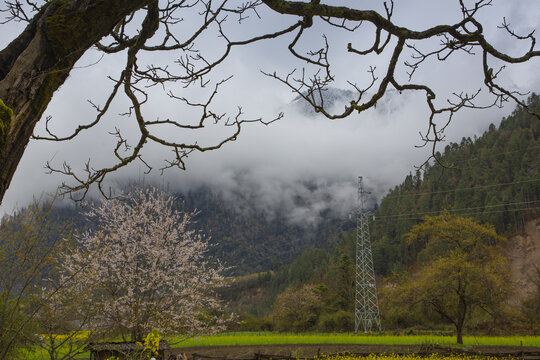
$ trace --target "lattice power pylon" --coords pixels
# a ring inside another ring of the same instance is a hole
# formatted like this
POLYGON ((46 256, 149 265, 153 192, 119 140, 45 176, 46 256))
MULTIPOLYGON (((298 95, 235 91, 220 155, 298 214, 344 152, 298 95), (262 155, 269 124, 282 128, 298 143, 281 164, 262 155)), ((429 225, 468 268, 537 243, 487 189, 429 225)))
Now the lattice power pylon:
POLYGON ((355 300, 355 334, 361 327, 366 334, 369 331, 381 331, 381 327, 376 284, 374 270, 368 221, 368 215, 365 206, 365 195, 370 193, 364 191, 362 177, 358 177, 358 199, 359 207, 357 215, 356 254, 355 300))

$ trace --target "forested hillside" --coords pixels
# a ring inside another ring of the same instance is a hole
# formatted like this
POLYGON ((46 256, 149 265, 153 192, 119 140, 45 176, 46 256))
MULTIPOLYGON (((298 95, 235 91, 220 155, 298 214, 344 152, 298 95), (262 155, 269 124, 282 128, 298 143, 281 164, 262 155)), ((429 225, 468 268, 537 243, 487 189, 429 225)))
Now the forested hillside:
MULTIPOLYGON (((396 272, 404 276, 409 266, 417 262, 417 254, 423 248, 416 242, 409 246, 405 236, 415 225, 421 223, 425 215, 436 216, 444 213, 474 218, 481 223, 493 224, 499 234, 513 235, 521 232, 526 222, 540 215, 540 120, 518 108, 497 127, 493 125, 479 138, 462 140, 460 144, 450 143, 441 154, 437 154, 441 164, 431 162, 427 167, 407 176, 403 183, 390 190, 370 219, 371 235, 376 272, 379 278, 396 272)), ((247 317, 247 329, 261 329, 273 327, 283 330, 295 330, 294 326, 280 329, 280 319, 289 315, 283 310, 286 299, 306 296, 315 299, 308 305, 296 304, 296 327, 305 330, 350 330, 353 321, 355 232, 352 231, 341 239, 340 243, 330 251, 312 248, 305 251, 289 265, 285 264, 275 267, 273 272, 241 278, 231 287, 224 290, 225 297, 230 300, 235 311, 246 312, 258 316, 269 316, 264 320, 247 317), (314 319, 307 315, 309 306, 317 308, 318 317, 314 319)), ((399 326, 402 314, 395 319, 393 313, 383 317, 387 326, 399 326)), ((533 110, 540 111, 540 98, 534 94, 528 101, 533 110)), ((404 325, 418 324, 415 319, 409 319, 404 325)), ((403 305, 397 304, 396 310, 403 305)))
MULTIPOLYGON (((322 210, 318 222, 309 224, 290 221, 285 210, 261 211, 254 206, 250 209, 238 210, 234 204, 207 188, 199 188, 182 193, 178 192, 175 195, 178 207, 187 211, 197 211, 193 228, 209 237, 212 245, 209 250, 209 256, 219 259, 228 269, 227 275, 240 275, 270 270, 281 264, 289 264, 305 250, 311 247, 317 247, 328 249, 339 243, 340 238, 354 228, 354 221, 340 218, 329 209, 322 210)), ((47 242, 51 241, 57 236, 61 236, 53 229, 67 227, 74 233, 95 226, 82 217, 80 207, 57 205, 49 218, 55 224, 47 242)), ((27 210, 21 209, 19 217, 27 210)))
MULTIPOLYGON (((178 206, 189 211, 198 210, 195 227, 211 238, 212 246, 209 254, 219 259, 230 268, 228 275, 238 276, 233 283, 220 291, 233 310, 244 314, 247 320, 245 329, 315 330, 326 331, 350 329, 353 320, 355 220, 338 218, 330 209, 324 209, 319 215, 320 221, 310 225, 290 221, 285 210, 267 211, 255 206, 241 211, 234 204, 205 187, 175 194, 178 206), (290 320, 296 310, 302 311, 303 319, 290 320), (311 298, 311 302, 304 304, 294 303, 297 298, 311 298)), ((418 245, 408 245, 405 235, 427 215, 436 216, 446 210, 449 214, 476 218, 480 223, 492 223, 499 234, 508 235, 519 233, 527 221, 540 216, 540 120, 521 109, 516 109, 511 115, 501 121, 499 128, 493 125, 480 137, 450 144, 437 156, 441 163, 433 162, 413 174, 409 174, 401 184, 390 190, 370 219, 371 235, 376 272, 379 277, 405 270, 417 260, 418 245)), ((94 225, 85 222, 77 208, 57 207, 52 218, 59 223, 69 221, 73 232, 94 225)), ((534 111, 540 111, 540 98, 533 94, 528 101, 534 111)))
MULTIPOLYGON (((416 249, 407 245, 403 235, 409 231, 413 225, 419 223, 424 215, 437 215, 446 210, 453 214, 473 217, 482 222, 488 222, 494 225, 500 234, 513 234, 521 231, 526 221, 540 214, 540 120, 523 109, 518 108, 509 116, 503 119, 498 129, 493 124, 479 139, 463 138, 461 142, 447 145, 442 153, 437 153, 440 163, 431 163, 424 168, 408 175, 402 183, 389 191, 387 195, 383 198, 371 224, 374 260, 377 274, 388 275, 394 270, 400 270, 415 260, 416 249)), ((540 97, 532 94, 528 100, 531 110, 540 111, 540 97)))
POLYGON ((338 218, 330 209, 322 210, 320 220, 314 224, 292 222, 287 216, 287 211, 260 211, 254 206, 250 209, 240 212, 230 203, 206 188, 201 188, 178 196, 189 210, 197 209, 200 213, 194 218, 197 222, 197 227, 211 238, 212 247, 210 255, 214 256, 232 268, 231 274, 249 274, 272 269, 279 263, 289 264, 305 250, 311 247, 318 247, 328 249, 337 244, 342 236, 354 228, 354 222, 347 219, 338 218))

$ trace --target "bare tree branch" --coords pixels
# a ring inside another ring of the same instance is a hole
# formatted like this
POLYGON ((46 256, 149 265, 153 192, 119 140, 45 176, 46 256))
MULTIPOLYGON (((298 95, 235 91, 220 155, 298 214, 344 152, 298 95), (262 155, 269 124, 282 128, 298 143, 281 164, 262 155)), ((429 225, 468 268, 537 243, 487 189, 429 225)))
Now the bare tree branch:
POLYGON ((0 99, 15 113, 7 134, 0 134, 0 160, 8 165, 0 171, 0 199, 7 188, 26 145, 54 92, 66 79, 78 58, 91 46, 105 54, 125 55, 125 65, 120 74, 108 77, 114 83, 100 106, 97 101, 88 101, 97 114, 91 122, 76 125, 70 134, 57 134, 52 130, 53 117, 45 116, 45 135, 33 134, 34 139, 54 141, 72 140, 87 130, 95 128, 107 118, 115 101, 126 98, 130 102, 123 115, 131 119, 138 134, 136 138, 119 128, 109 132, 117 141, 112 150, 114 163, 95 168, 88 161, 81 173, 67 163, 56 169, 51 162, 45 165, 50 172, 68 175, 75 183, 62 185, 63 194, 80 193, 77 198, 86 194, 93 182, 105 196, 106 175, 139 160, 149 172, 153 166, 143 159, 142 150, 148 142, 170 148, 173 157, 164 160, 161 171, 173 167, 185 169, 188 154, 218 149, 228 142, 236 140, 244 124, 256 122, 268 124, 284 116, 279 113, 274 120, 245 119, 241 106, 235 115, 214 110, 214 102, 229 77, 211 78, 212 74, 237 48, 283 37, 292 60, 303 62, 304 67, 293 68, 280 75, 274 69, 262 73, 282 83, 312 106, 316 112, 334 121, 372 108, 391 90, 424 92, 429 114, 426 130, 421 133, 422 146, 432 146, 432 157, 436 157, 436 144, 444 140, 444 130, 462 108, 484 109, 513 101, 526 108, 525 92, 511 88, 501 80, 504 67, 527 62, 539 56, 533 30, 523 35, 514 31, 505 16, 499 28, 517 42, 529 42, 528 49, 517 55, 506 53, 488 41, 478 14, 493 5, 491 0, 456 0, 461 19, 453 24, 439 24, 419 31, 394 24, 394 1, 382 2, 379 10, 321 4, 320 0, 302 1, 272 0, 139 0, 128 2, 124 0, 97 1, 90 6, 81 0, 75 0, 68 5, 63 1, 6 0, 1 11, 4 22, 19 21, 28 23, 26 30, 0 53, 0 99), (412 82, 428 61, 451 62, 458 53, 467 57, 482 57, 478 71, 484 82, 471 89, 458 89, 441 105, 433 86, 427 82, 412 82), (387 59, 386 63, 368 66, 366 79, 344 79, 354 91, 345 109, 328 109, 324 94, 336 81, 332 65, 332 54, 340 51, 351 56, 387 59), (193 118, 148 118, 146 108, 155 88, 163 90, 169 99, 199 113, 193 118), (218 124, 230 131, 212 145, 163 136, 162 129, 200 130, 218 124), (254 34, 231 32, 231 25, 242 26, 249 21, 263 21, 267 12, 283 15, 283 21, 271 31, 254 34), (352 41, 343 49, 336 48, 321 29, 321 25, 363 38, 372 36, 371 46, 361 48, 352 41), (63 31, 78 26, 91 11, 102 15, 103 25, 88 28, 86 36, 63 31), (183 88, 211 88, 207 99, 194 101, 168 87, 178 83, 183 88), (160 53, 173 52, 177 60, 170 64, 144 63, 145 53, 160 53), (47 45, 42 51, 49 56, 30 60, 22 56, 35 38, 47 45), (308 32, 320 31, 323 45, 302 51, 308 32), (209 35, 221 43, 210 51, 201 45, 209 35), (113 7, 117 10, 114 19, 101 10, 107 6, 113 7), (17 79, 27 79, 24 87, 17 79), (16 76, 10 70, 23 71, 16 76), (494 70, 491 63, 497 63, 498 69, 494 70), (189 16, 190 26, 184 26, 189 16), (409 78, 401 81, 403 73, 409 78), (35 94, 25 98, 21 94, 35 94))

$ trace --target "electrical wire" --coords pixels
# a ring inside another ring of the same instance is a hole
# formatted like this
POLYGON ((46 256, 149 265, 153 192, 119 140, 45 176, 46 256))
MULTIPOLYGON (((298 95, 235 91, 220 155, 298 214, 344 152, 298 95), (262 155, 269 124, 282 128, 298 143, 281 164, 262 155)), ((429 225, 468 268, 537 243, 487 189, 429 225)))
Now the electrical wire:
MULTIPOLYGON (((455 166, 455 167, 452 165, 447 165, 449 166, 449 170, 455 170, 464 171, 474 169, 479 169, 480 167, 481 166, 477 165, 466 167, 455 166)), ((538 164, 540 162, 536 161, 534 162, 528 162, 529 167, 532 167, 538 164)))
MULTIPOLYGON (((484 209, 496 208, 504 206, 510 206, 529 205, 538 203, 540 200, 509 203, 491 205, 487 205, 479 207, 471 207, 456 209, 450 209, 412 213, 376 216, 376 219, 416 219, 420 216, 432 214, 439 214, 445 211, 452 212, 460 212, 465 211, 466 213, 461 215, 467 215, 484 214, 506 212, 532 210, 540 208, 540 207, 528 207, 517 209, 509 209, 486 211, 484 209)), ((455 193, 465 191, 484 189, 490 189, 498 187, 530 183, 540 182, 540 178, 532 178, 528 179, 510 182, 485 185, 447 190, 416 193, 410 193, 384 197, 383 200, 391 199, 396 199, 429 195, 455 193)), ((452 163, 460 163, 469 162, 496 157, 503 155, 529 151, 537 149, 540 149, 540 144, 523 149, 515 150, 475 157, 463 160, 459 160, 452 163)), ((476 167, 462 168, 457 167, 456 170, 463 170, 475 168, 476 167)))
POLYGON ((461 211, 466 210, 475 210, 489 208, 493 208, 505 206, 524 205, 538 203, 540 202, 540 200, 532 200, 534 201, 521 202, 507 203, 491 205, 487 205, 476 207, 471 207, 455 209, 450 209, 431 211, 415 213, 404 214, 386 215, 381 215, 380 218, 398 218, 402 216, 413 215, 426 215, 444 212, 444 211, 453 212, 461 211))
MULTIPOLYGON (((498 213, 509 212, 514 212, 540 209, 540 205, 535 207, 529 207, 513 209, 494 210, 492 211, 483 211, 469 212, 457 214, 461 216, 467 216, 476 215, 483 214, 481 215, 488 214, 498 213)), ((397 219, 398 220, 416 220, 421 221, 424 219, 423 218, 416 216, 411 216, 409 217, 405 217, 397 219)), ((383 217, 375 216, 375 221, 379 220, 379 219, 383 217)), ((441 210, 440 213, 443 213, 445 210, 441 210)), ((449 211, 449 212, 452 210, 446 210, 449 211)))
POLYGON ((438 194, 448 193, 460 191, 475 190, 475 189, 490 188, 494 187, 525 183, 536 182, 540 182, 540 177, 535 179, 531 179, 511 182, 505 183, 500 183, 488 185, 483 185, 474 187, 460 188, 455 189, 451 190, 444 190, 431 192, 415 193, 384 197, 383 200, 390 199, 405 197, 410 197, 423 195, 438 194))
POLYGON ((535 149, 540 149, 540 145, 536 145, 523 149, 515 150, 493 154, 486 155, 482 156, 478 156, 467 159, 455 161, 454 163, 459 163, 473 161, 480 160, 482 159, 496 157, 500 155, 511 154, 513 153, 524 152, 535 149))

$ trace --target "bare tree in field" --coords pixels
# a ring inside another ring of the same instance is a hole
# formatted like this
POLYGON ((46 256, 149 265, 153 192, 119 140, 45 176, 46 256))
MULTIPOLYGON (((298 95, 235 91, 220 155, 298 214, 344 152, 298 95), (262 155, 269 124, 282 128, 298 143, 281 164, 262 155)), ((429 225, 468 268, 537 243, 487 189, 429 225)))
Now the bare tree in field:
MULTIPOLYGON (((43 278, 50 275, 58 256, 65 248, 65 242, 60 240, 67 233, 65 224, 55 225, 51 215, 53 208, 52 204, 41 204, 36 201, 32 205, 13 216, 0 219, 0 359, 11 359, 17 355, 17 351, 34 343, 37 339, 38 330, 35 320, 36 314, 41 310, 41 306, 33 301, 38 295, 40 287, 44 285, 43 278)), ((43 297, 43 302, 49 301, 49 297, 43 297)))
POLYGON ((89 320, 94 316, 93 309, 85 298, 88 294, 77 289, 62 286, 62 284, 55 284, 54 280, 50 279, 47 286, 36 296, 34 301, 37 311, 33 320, 39 332, 39 341, 35 341, 32 345, 46 352, 50 360, 70 360, 75 359, 87 351, 86 346, 94 339, 92 331, 87 330, 89 320))
MULTIPOLYGON (((450 121, 456 112, 463 108, 499 106, 510 99, 526 107, 520 94, 501 81, 500 71, 505 67, 530 61, 540 55, 533 32, 520 34, 502 16, 500 29, 526 48, 517 55, 506 53, 490 42, 480 18, 484 8, 491 6, 494 0, 454 0, 460 18, 453 23, 442 23, 419 30, 398 25, 394 20, 394 2, 390 0, 366 9, 364 2, 350 2, 350 6, 340 6, 331 1, 242 0, 5 0, 1 6, 3 22, 18 21, 27 23, 25 30, 0 53, 0 201, 9 186, 13 175, 38 122, 42 117, 56 90, 60 88, 82 55, 91 48, 96 48, 106 56, 123 55, 124 69, 110 77, 110 89, 100 101, 92 103, 97 115, 88 124, 74 121, 71 133, 56 134, 48 125, 45 134, 35 134, 34 138, 55 141, 70 140, 108 118, 111 105, 116 98, 123 97, 131 103, 125 112, 138 132, 138 138, 128 140, 120 130, 112 132, 117 141, 110 164, 97 166, 89 163, 80 173, 68 164, 58 168, 49 165, 49 171, 65 174, 71 180, 62 187, 65 192, 86 192, 94 182, 103 193, 102 183, 108 174, 137 161, 151 168, 142 156, 142 148, 149 143, 171 148, 171 159, 166 159, 162 168, 185 168, 185 160, 189 153, 214 150, 237 138, 243 125, 248 122, 272 122, 268 120, 245 118, 240 107, 236 113, 224 114, 213 109, 213 101, 226 78, 211 76, 237 48, 281 37, 291 56, 277 61, 284 63, 301 60, 306 66, 281 75, 271 71, 266 74, 298 93, 320 113, 331 119, 338 119, 373 108, 389 89, 423 92, 428 111, 427 128, 423 135, 426 144, 435 144, 441 140, 445 126, 437 127, 437 120, 443 117, 450 121), (322 24, 353 34, 353 39, 372 38, 372 44, 364 49, 353 41, 339 50, 359 57, 381 57, 384 67, 369 67, 367 79, 347 79, 354 93, 346 107, 338 113, 332 113, 325 106, 322 94, 334 80, 329 54, 330 43, 324 38, 322 46, 311 50, 302 49, 306 35, 322 24), (459 52, 471 57, 466 66, 476 67, 483 80, 471 94, 458 89, 447 103, 435 101, 436 94, 429 82, 414 81, 423 64, 432 60, 441 60, 440 71, 445 72, 444 61, 451 63, 459 52), (155 118, 147 115, 149 88, 155 85, 165 88, 172 84, 187 87, 210 87, 214 91, 205 99, 188 99, 174 91, 164 91, 171 100, 200 113, 193 118, 155 118), (202 129, 213 123, 225 124, 230 131, 214 143, 204 144, 188 140, 182 134, 202 129), (168 64, 153 65, 147 54, 172 53, 176 60, 168 64), (480 88, 490 94, 489 102, 478 103, 480 88), (204 41, 210 37, 222 43, 205 49, 204 41), (248 23, 249 31, 231 31, 232 25, 241 26, 248 23), (264 22, 269 17, 272 27, 264 22)), ((46 116, 47 125, 54 120, 46 116)))
POLYGON ((173 198, 154 188, 135 189, 126 201, 118 199, 103 202, 88 212, 89 217, 98 223, 97 229, 77 237, 78 246, 62 259, 63 281, 68 287, 88 294, 88 300, 94 309, 93 318, 89 320, 93 328, 108 331, 134 341, 140 341, 153 329, 165 334, 171 333, 189 336, 223 330, 224 317, 217 316, 221 313, 221 304, 214 294, 212 288, 222 281, 220 264, 211 264, 205 255, 209 245, 199 233, 188 229, 192 215, 175 209, 173 198))

